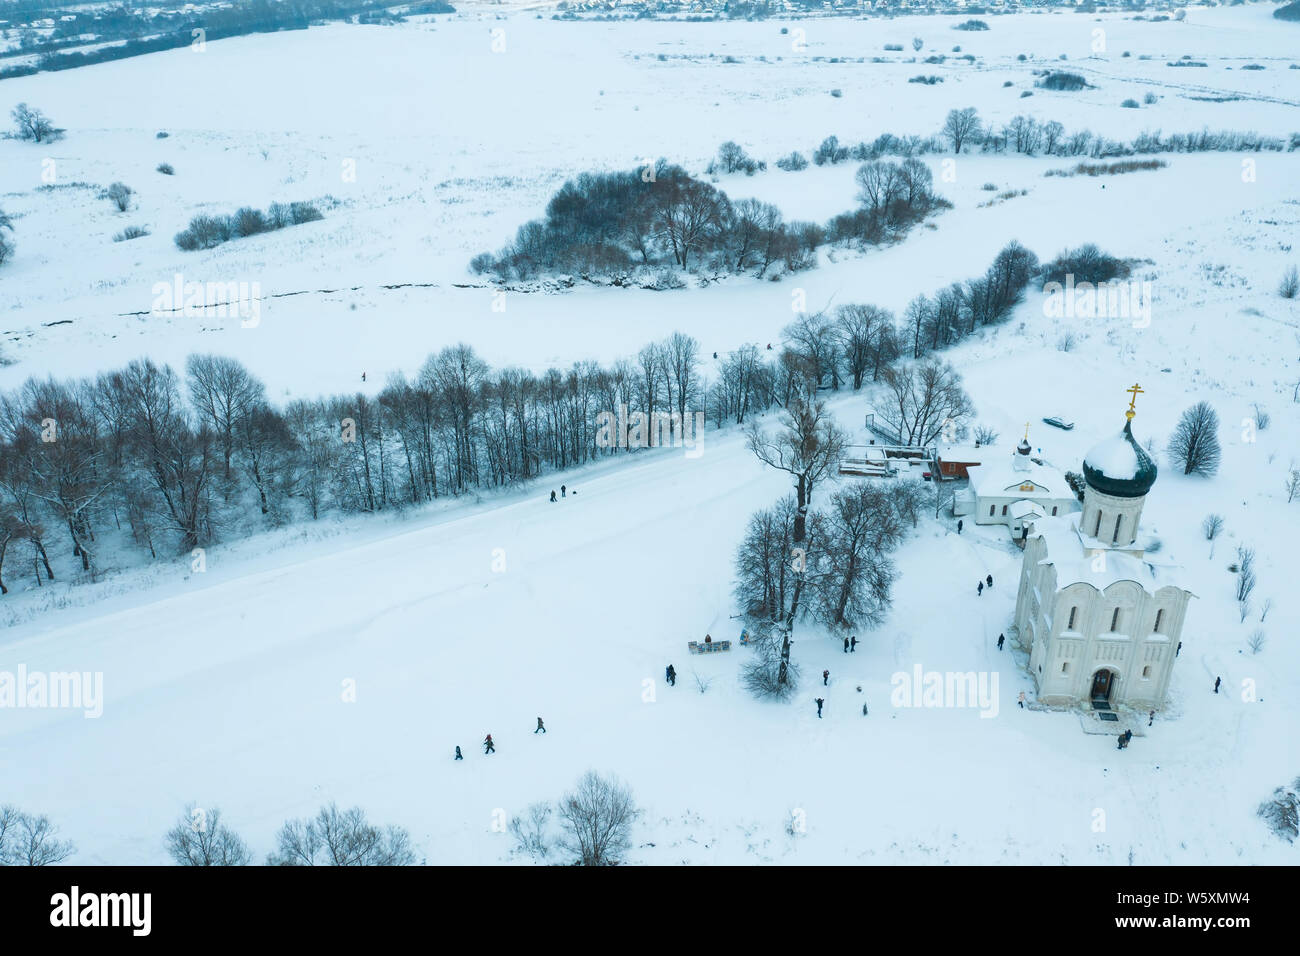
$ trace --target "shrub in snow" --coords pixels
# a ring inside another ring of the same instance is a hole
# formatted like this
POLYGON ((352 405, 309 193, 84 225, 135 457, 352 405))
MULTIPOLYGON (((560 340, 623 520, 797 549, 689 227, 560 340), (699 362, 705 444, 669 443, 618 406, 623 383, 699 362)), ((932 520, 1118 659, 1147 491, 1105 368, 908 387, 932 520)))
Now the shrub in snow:
POLYGON ((552 849, 553 840, 550 834, 550 825, 552 809, 548 803, 540 802, 527 807, 526 816, 517 815, 511 818, 507 825, 507 830, 515 840, 517 851, 525 854, 539 861, 546 860, 552 849))
POLYGON ((164 139, 169 137, 169 133, 165 131, 159 131, 156 135, 156 139, 164 139))
POLYGON ((955 25, 954 29, 965 31, 986 31, 990 29, 989 25, 984 21, 977 19, 969 19, 961 23, 955 25))
POLYGON ((1144 97, 1143 102, 1148 105, 1155 104, 1158 100, 1157 95, 1152 92, 1147 92, 1144 97))
POLYGON ((1300 272, 1294 264, 1285 273, 1278 290, 1280 296, 1287 299, 1295 299, 1300 292, 1300 272))
POLYGON ((900 44, 885 44, 884 49, 885 51, 896 52, 901 52, 905 48, 900 44))
POLYGON ((1044 76, 1036 85, 1045 89, 1059 91, 1076 91, 1089 88, 1089 85, 1084 77, 1078 74, 1060 71, 1053 71, 1044 76))
POLYGON ((170 176, 174 174, 174 169, 169 163, 161 163, 156 167, 156 171, 162 174, 170 176))
POLYGON ((1300 776, 1289 785, 1277 788, 1271 798, 1262 803, 1257 810, 1258 815, 1275 835, 1289 842, 1294 842, 1300 834, 1300 776))
POLYGON ((1043 282, 1065 282, 1066 275, 1073 275, 1075 284, 1086 282, 1097 284, 1107 282, 1112 279, 1128 277, 1132 269, 1124 261, 1104 253, 1094 244, 1089 243, 1075 249, 1064 252, 1043 267, 1040 276, 1043 282))
POLYGON ((775 165, 780 169, 787 171, 800 171, 804 169, 809 165, 809 161, 800 153, 796 151, 787 156, 777 160, 775 165))
POLYGON ((112 241, 117 242, 126 241, 150 235, 150 232, 146 228, 137 226, 128 226, 122 232, 115 234, 112 241))
POLYGON ((1141 106, 1137 101, 1131 98, 1129 98, 1122 101, 1121 106, 1124 108, 1137 109, 1141 106))
POLYGON ((121 182, 114 182, 108 188, 104 194, 120 213, 128 210, 133 192, 132 188, 121 182))

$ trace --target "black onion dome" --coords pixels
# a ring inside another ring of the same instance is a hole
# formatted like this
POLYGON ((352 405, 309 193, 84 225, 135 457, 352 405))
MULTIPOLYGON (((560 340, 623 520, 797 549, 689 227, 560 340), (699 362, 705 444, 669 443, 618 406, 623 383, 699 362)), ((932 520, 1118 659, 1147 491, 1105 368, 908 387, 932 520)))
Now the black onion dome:
POLYGON ((1138 443, 1131 432, 1131 419, 1119 434, 1100 442, 1089 451, 1083 462, 1084 477, 1088 485, 1101 493, 1122 498, 1134 498, 1146 495, 1156 480, 1157 466, 1150 456, 1138 443))

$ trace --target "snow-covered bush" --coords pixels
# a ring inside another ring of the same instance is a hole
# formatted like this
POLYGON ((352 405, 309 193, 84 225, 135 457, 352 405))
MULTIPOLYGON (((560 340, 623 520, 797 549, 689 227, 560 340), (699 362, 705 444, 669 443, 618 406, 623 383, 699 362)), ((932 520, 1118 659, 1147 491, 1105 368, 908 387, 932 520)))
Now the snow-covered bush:
POLYGON ((1258 815, 1275 835, 1289 842, 1294 842, 1300 834, 1300 776, 1289 785, 1277 788, 1271 797, 1260 805, 1257 811, 1258 815))
POLYGON ((1280 296, 1286 299, 1295 299, 1300 292, 1300 272, 1295 265, 1292 265, 1284 275, 1278 290, 1280 296))
POLYGON ((1185 410, 1168 442, 1168 452, 1172 463, 1181 468, 1184 475, 1213 476, 1217 471, 1221 457, 1221 449, 1217 434, 1219 425, 1218 415, 1208 402, 1201 401, 1185 410))

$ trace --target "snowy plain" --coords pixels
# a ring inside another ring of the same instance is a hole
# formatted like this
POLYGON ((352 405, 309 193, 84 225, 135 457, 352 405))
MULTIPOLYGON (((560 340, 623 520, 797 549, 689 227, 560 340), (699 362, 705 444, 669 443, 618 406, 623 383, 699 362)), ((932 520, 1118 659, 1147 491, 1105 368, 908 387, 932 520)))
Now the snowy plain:
MULTIPOLYGON (((926 518, 901 552, 893 616, 851 654, 809 625, 795 639, 805 685, 791 705, 755 703, 735 681, 744 650, 692 659, 686 641, 737 636, 730 569, 747 516, 788 491, 732 431, 708 432, 699 459, 668 450, 558 475, 515 493, 383 519, 333 520, 212 548, 203 575, 175 560, 53 595, 14 592, 0 667, 104 672, 104 716, 21 709, 0 713, 1 798, 51 815, 87 863, 163 863, 162 835, 189 801, 215 807, 263 855, 280 823, 333 799, 409 828, 429 863, 495 863, 514 859, 500 820, 559 794, 589 768, 620 774, 645 808, 630 863, 1287 863, 1295 858, 1253 815, 1259 801, 1300 772, 1300 609, 1286 590, 1300 521, 1281 488, 1300 441, 1292 392, 1300 378, 1300 306, 1274 294, 1300 233, 1300 153, 1166 155, 1167 168, 1109 177, 1044 177, 1073 159, 959 156, 955 181, 935 184, 955 206, 893 248, 825 257, 818 269, 775 284, 739 279, 673 292, 580 287, 561 294, 507 293, 504 314, 465 265, 474 253, 500 247, 568 175, 664 156, 698 171, 727 137, 769 163, 767 173, 719 179, 733 199, 755 194, 797 218, 823 218, 853 206, 852 164, 787 175, 770 164, 833 133, 845 141, 938 130, 946 110, 972 105, 999 122, 1022 112, 1126 139, 1144 130, 1243 129, 1284 137, 1300 127, 1300 31, 1254 7, 1191 10, 1183 24, 1064 14, 994 17, 989 33, 953 32, 951 17, 802 21, 808 50, 795 53, 777 24, 565 23, 471 12, 393 27, 334 26, 230 41, 0 84, 0 104, 37 103, 70 132, 47 150, 0 140, 0 201, 14 220, 20 254, 0 272, 1 389, 34 375, 88 375, 144 355, 178 365, 193 350, 234 355, 265 381, 275 400, 381 386, 389 371, 414 372, 429 352, 465 340, 492 364, 546 365, 619 358, 676 329, 697 337, 704 354, 778 340, 798 288, 813 307, 866 301, 900 311, 911 297, 978 274, 1011 238, 1045 258, 1085 240, 1138 260, 1155 293, 1151 323, 1048 317, 1032 292, 1010 321, 947 352, 1007 454, 1022 431, 1063 471, 1122 426, 1127 386, 1143 384, 1134 433, 1162 444, 1185 406, 1206 398, 1221 412, 1224 465, 1212 480, 1178 476, 1165 460, 1143 517, 1196 595, 1168 707, 1125 753, 1070 714, 1021 711, 1014 701, 1033 685, 995 638, 1010 625, 1020 554, 998 528, 955 534, 952 520, 926 518), (259 281, 264 295, 333 288, 264 302, 258 327, 147 315, 154 285, 179 273, 199 281, 259 281), (177 252, 170 239, 195 213, 328 196, 324 221, 195 253, 177 252), (998 673, 998 710, 891 708, 890 677, 922 668, 998 673), (1258 549, 1261 595, 1275 599, 1265 625, 1238 621, 1227 564, 1238 542, 1258 549), (1020 97, 1039 68, 1085 71, 1096 89, 1020 97), (119 178, 139 190, 139 210, 114 214, 94 189, 119 178), (949 61, 931 66, 882 49, 915 36, 949 61), (1227 520, 1213 560, 1197 526, 1211 510, 1227 520), (1274 412, 1271 428, 1251 436, 1241 427, 1257 402, 1274 412), (987 206, 986 181, 1029 194, 987 206), (111 234, 138 221, 153 235, 114 245, 111 234), (563 481, 579 493, 551 506, 545 493, 563 481), (38 190, 49 157, 64 188, 38 190), (1257 656, 1245 644, 1257 625, 1271 636, 1257 656), (1076 427, 1051 431, 1040 418, 1064 412, 1076 427), (1149 91, 1160 99, 1136 111, 1118 106, 1149 91), (484 758, 476 743, 491 731, 499 753, 484 758), (906 83, 917 72, 945 76, 937 86, 906 83), (506 52, 491 52, 490 30, 505 29, 506 52), (974 66, 953 61, 954 44, 979 57, 974 66), (1166 68, 1187 53, 1209 68, 1166 68), (973 584, 988 573, 998 585, 978 598, 973 584), (668 662, 681 674, 675 689, 660 680, 668 662), (1100 25, 1108 52, 1090 52, 1100 25)), ((861 435, 864 396, 833 398, 839 420, 861 435)))

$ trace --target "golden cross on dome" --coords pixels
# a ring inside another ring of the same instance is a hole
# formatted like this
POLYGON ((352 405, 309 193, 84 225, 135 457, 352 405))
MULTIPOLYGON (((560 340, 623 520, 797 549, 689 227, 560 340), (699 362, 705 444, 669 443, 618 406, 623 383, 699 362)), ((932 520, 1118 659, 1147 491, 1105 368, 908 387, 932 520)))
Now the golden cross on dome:
POLYGON ((1030 422, 1026 422, 1025 427, 1025 435, 1024 439, 1027 443, 1028 437, 1028 433, 1030 426, 1030 422))
POLYGON ((1137 383, 1129 389, 1124 390, 1132 395, 1132 397, 1129 408, 1126 412, 1126 416, 1130 421, 1135 415, 1135 404, 1137 395, 1145 392, 1137 383))

